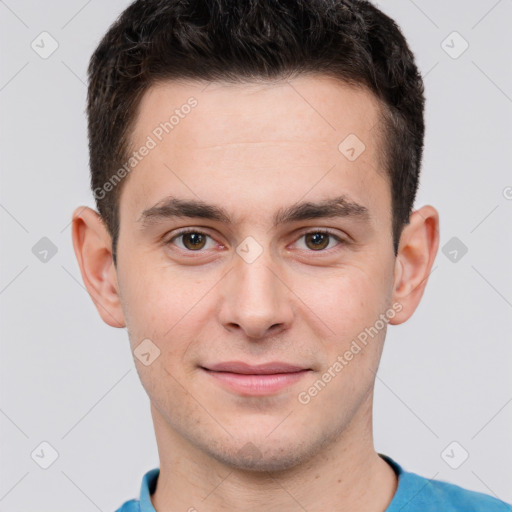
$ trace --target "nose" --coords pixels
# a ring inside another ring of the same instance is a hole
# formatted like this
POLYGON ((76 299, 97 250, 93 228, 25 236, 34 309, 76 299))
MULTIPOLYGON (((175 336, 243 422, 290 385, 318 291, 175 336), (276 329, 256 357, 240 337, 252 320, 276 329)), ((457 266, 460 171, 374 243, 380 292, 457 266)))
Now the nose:
POLYGON ((219 319, 222 325, 229 331, 241 330, 249 338, 256 340, 275 335, 291 326, 293 315, 293 294, 280 275, 279 268, 273 261, 267 250, 265 251, 256 261, 249 263, 235 255, 234 266, 222 281, 221 300, 219 311, 219 319))

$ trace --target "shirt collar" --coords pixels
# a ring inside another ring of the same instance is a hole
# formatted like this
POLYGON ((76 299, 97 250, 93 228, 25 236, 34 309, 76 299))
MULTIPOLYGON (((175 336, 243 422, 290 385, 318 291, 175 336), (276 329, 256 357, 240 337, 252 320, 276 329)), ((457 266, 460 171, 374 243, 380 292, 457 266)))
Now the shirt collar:
POLYGON ((150 496, 156 490, 156 485, 160 470, 159 468, 154 468, 146 473, 143 478, 141 486, 140 501, 140 512, 156 512, 152 504, 150 496))

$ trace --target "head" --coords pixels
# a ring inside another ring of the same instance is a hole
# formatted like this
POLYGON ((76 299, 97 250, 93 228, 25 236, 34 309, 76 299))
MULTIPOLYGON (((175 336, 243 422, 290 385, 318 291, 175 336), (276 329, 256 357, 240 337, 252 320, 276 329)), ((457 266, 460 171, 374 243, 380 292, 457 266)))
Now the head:
POLYGON ((157 431, 177 435, 213 458, 241 467, 257 469, 286 469, 311 456, 343 434, 369 423, 373 385, 388 323, 402 323, 412 315, 423 293, 438 245, 437 212, 429 206, 413 213, 420 169, 424 134, 422 80, 403 35, 392 20, 366 1, 313 1, 279 2, 138 0, 126 9, 101 41, 90 61, 88 106, 91 183, 99 213, 83 208, 74 213, 73 240, 84 281, 106 324, 127 328, 139 375, 150 398, 157 431), (217 363, 236 360, 254 364, 280 360, 307 370, 297 382, 278 392, 257 396, 228 389, 207 370, 217 363), (243 447, 255 445, 259 457, 248 457, 243 447), (284 412, 295 411, 282 425, 284 412), (150 354, 144 362, 136 354, 150 354))
POLYGON ((131 137, 142 96, 157 82, 174 79, 190 79, 204 82, 217 81, 240 83, 285 80, 291 76, 312 74, 329 76, 372 93, 379 100, 379 169, 388 176, 392 197, 393 224, 392 228, 393 246, 396 253, 402 228, 409 220, 418 186, 424 135, 424 104, 423 83, 407 43, 395 22, 368 2, 340 0, 316 1, 301 0, 270 9, 266 2, 204 2, 156 0, 148 2, 135 2, 125 10, 103 38, 90 60, 88 105, 91 183, 98 209, 112 238, 112 248, 115 265, 120 224, 119 199, 126 182, 125 175, 133 170, 129 160, 135 148, 131 137), (128 171, 119 172, 125 164, 128 171))

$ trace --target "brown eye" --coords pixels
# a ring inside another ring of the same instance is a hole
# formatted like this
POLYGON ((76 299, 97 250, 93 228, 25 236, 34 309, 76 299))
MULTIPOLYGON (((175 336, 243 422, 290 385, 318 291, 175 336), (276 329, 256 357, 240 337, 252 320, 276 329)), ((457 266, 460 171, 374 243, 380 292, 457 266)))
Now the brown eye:
POLYGON ((305 235, 305 241, 308 248, 315 250, 322 250, 326 248, 329 244, 330 235, 328 233, 316 232, 312 232, 305 235))
POLYGON ((202 250, 210 249, 215 247, 215 242, 210 235, 193 229, 180 232, 166 242, 165 245, 172 246, 176 246, 184 251, 193 252, 206 252, 202 250), (208 241, 210 245, 208 248, 208 241))
POLYGON ((196 232, 191 232, 187 233, 184 233, 177 238, 181 237, 183 244, 187 249, 192 250, 199 250, 205 247, 206 241, 206 235, 196 232))

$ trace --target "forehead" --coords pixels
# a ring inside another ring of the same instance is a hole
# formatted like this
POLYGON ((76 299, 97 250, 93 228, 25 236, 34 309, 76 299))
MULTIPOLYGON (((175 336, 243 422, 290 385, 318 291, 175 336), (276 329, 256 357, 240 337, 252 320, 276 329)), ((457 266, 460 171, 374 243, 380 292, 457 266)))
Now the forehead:
POLYGON ((167 81, 156 84, 149 88, 141 99, 131 137, 132 150, 136 151, 151 142, 152 148, 136 165, 125 185, 127 192, 123 192, 133 216, 170 194, 200 198, 208 197, 226 203, 233 194, 248 199, 283 202, 283 191, 287 192, 286 197, 298 199, 310 190, 324 200, 334 183, 341 186, 343 181, 352 181, 352 195, 363 192, 373 180, 382 180, 384 174, 379 165, 380 131, 379 115, 380 104, 375 96, 365 89, 352 87, 332 78, 321 76, 304 76, 287 81, 236 84, 221 82, 167 81), (354 160, 352 148, 361 154, 354 160))
POLYGON ((184 114, 177 112, 181 119, 173 121, 172 137, 178 144, 185 141, 197 148, 209 144, 222 144, 251 141, 256 142, 284 136, 291 139, 329 142, 330 138, 337 140, 348 128, 363 138, 378 121, 380 101, 366 88, 352 86, 330 77, 313 75, 297 77, 291 80, 267 81, 243 83, 181 81, 164 81, 155 84, 148 89, 140 101, 133 134, 134 138, 143 136, 154 127, 153 122, 163 123, 169 120, 175 110, 185 109, 186 104, 193 97, 198 103, 188 115, 201 124, 201 130, 187 130, 189 123, 181 123, 184 114))

